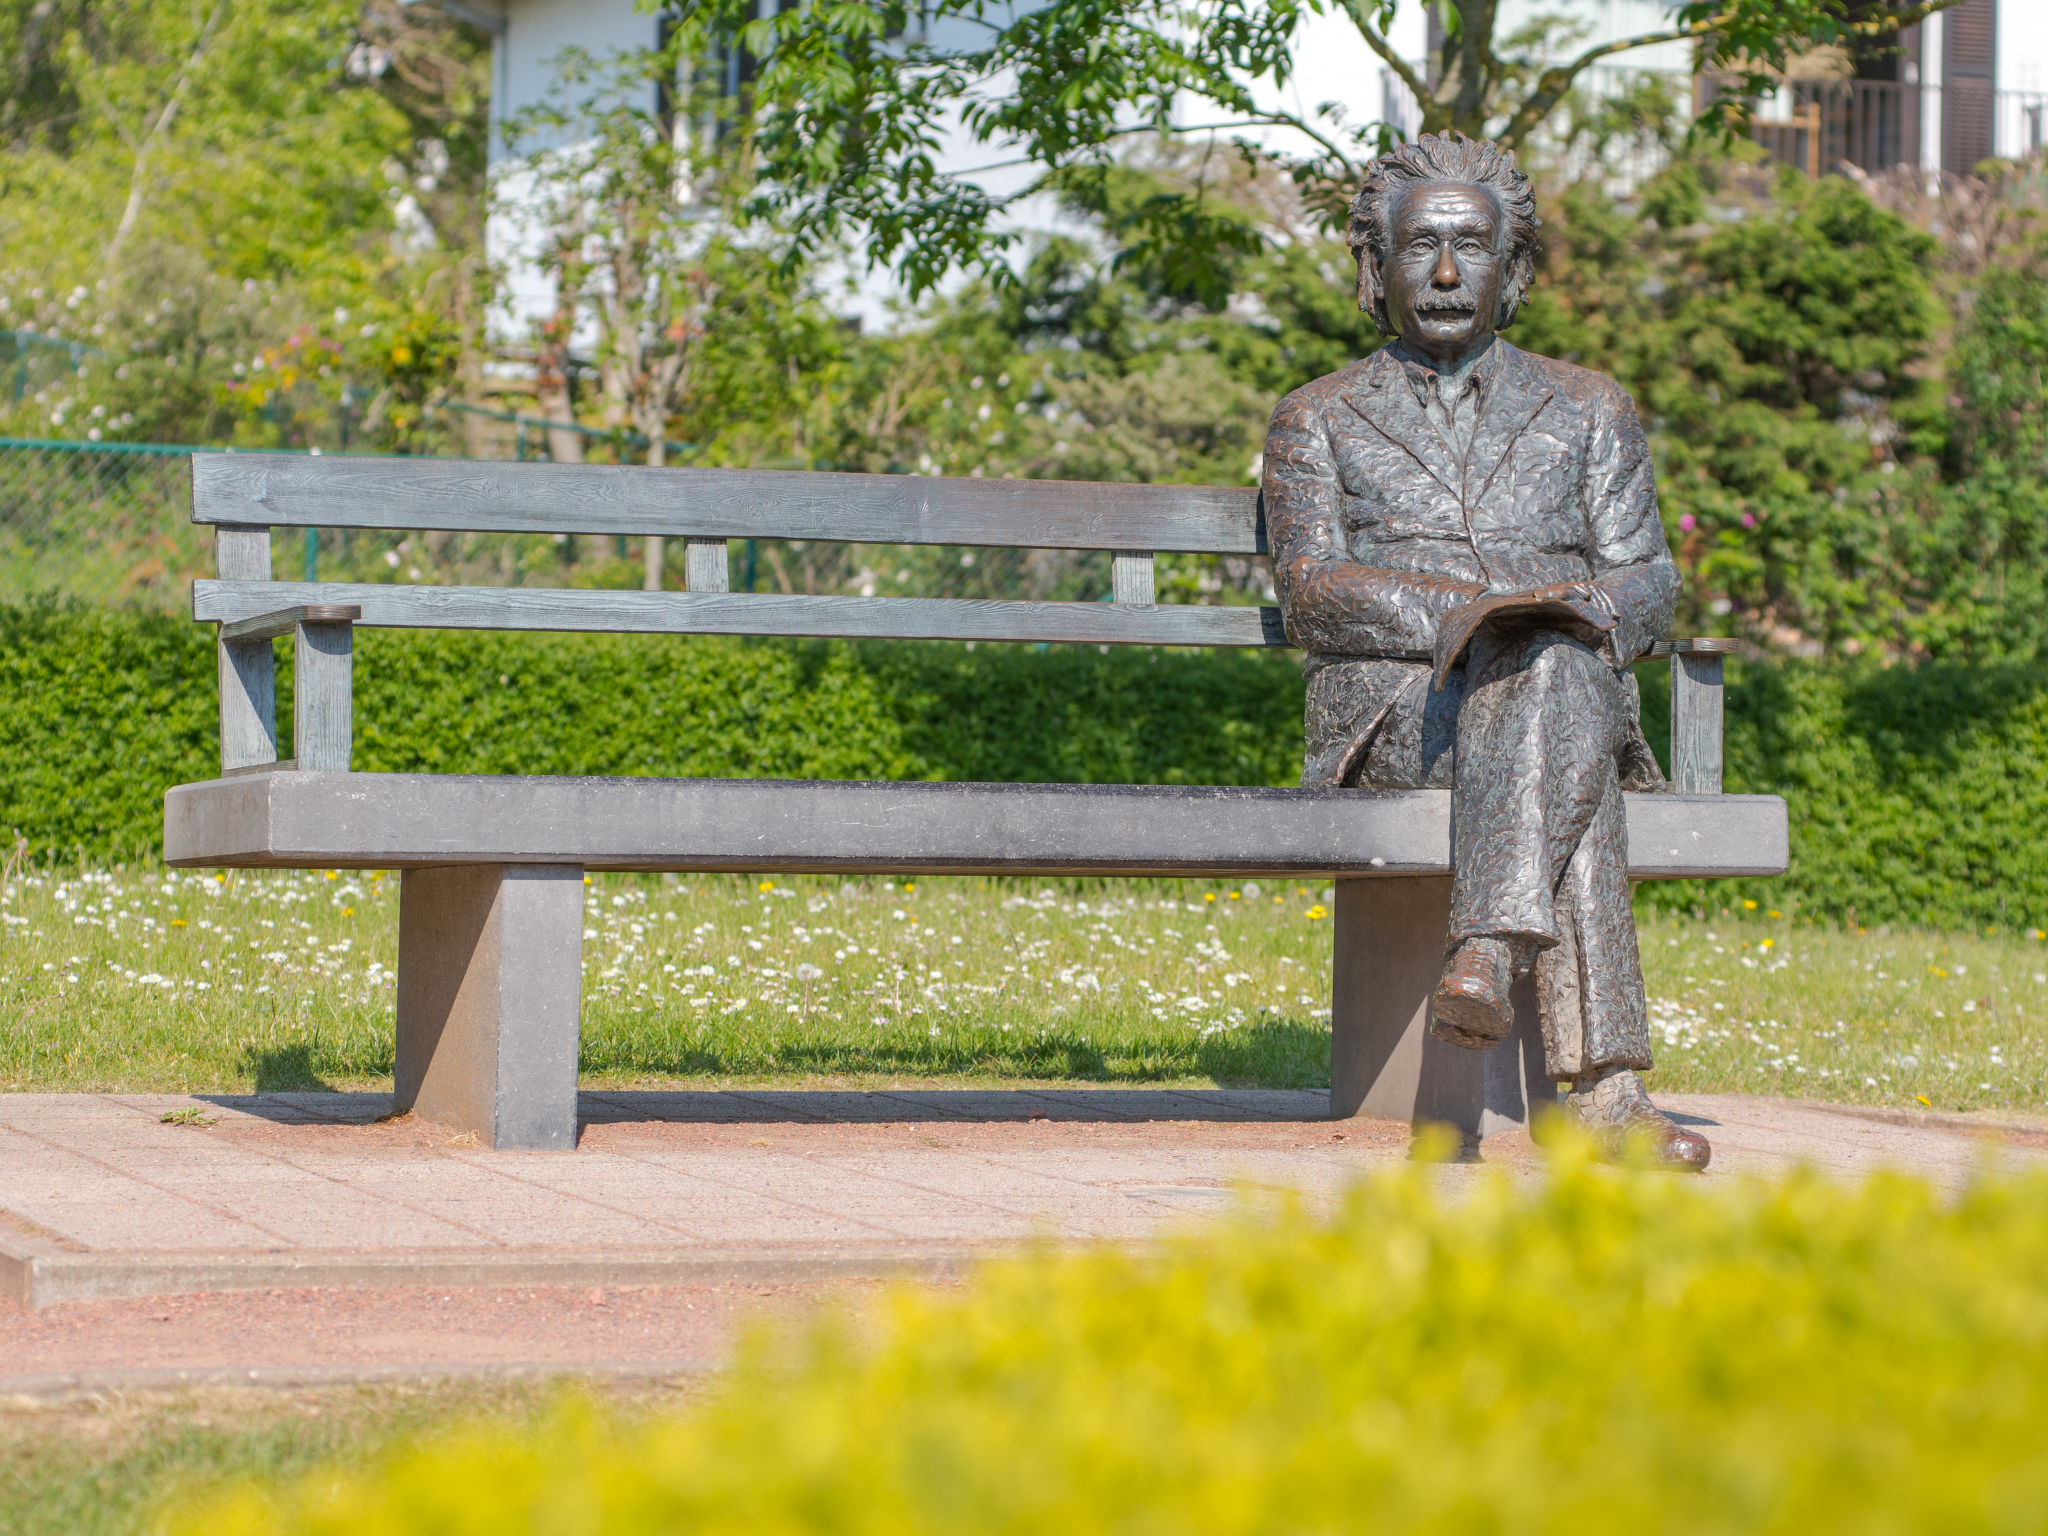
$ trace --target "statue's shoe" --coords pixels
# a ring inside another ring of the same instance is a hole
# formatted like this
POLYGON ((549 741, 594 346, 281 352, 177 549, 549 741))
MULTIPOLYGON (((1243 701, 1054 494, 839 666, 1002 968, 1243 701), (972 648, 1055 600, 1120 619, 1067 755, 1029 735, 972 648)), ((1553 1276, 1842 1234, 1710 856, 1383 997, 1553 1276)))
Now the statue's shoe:
POLYGON ((1432 998, 1431 1033, 1441 1040, 1465 1049, 1490 1050, 1508 1035, 1515 1021, 1510 995, 1512 981, 1509 945, 1497 938, 1476 937, 1463 940, 1447 965, 1432 998))
POLYGON ((1594 1091, 1574 1091, 1565 1098, 1564 1117, 1590 1134, 1596 1155, 1606 1162, 1650 1166, 1677 1172, 1704 1172, 1711 1159, 1711 1146, 1704 1136, 1677 1124, 1655 1107, 1634 1071, 1613 1074, 1594 1091))

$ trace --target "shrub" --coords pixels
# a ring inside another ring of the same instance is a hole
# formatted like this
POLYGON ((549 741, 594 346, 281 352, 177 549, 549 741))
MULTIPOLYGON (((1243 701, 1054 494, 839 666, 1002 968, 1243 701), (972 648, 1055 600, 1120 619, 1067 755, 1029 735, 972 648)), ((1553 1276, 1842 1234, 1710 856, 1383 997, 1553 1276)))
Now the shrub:
MULTIPOLYGON (((367 631, 359 638, 355 764, 372 771, 1283 785, 1298 779, 1302 682, 1292 653, 744 640, 722 637, 367 631)), ((2012 929, 2047 923, 2048 667, 1786 663, 1732 666, 1728 691, 1727 788, 1785 794, 1791 807, 1793 869, 1781 880, 1648 885, 1640 899, 1675 910, 1748 898, 1815 918, 2012 929)), ((184 619, 42 604, 0 607, 0 830, 19 828, 39 854, 96 859, 151 857, 160 847, 162 789, 216 772, 211 634, 184 619)), ((1646 733, 1661 752, 1669 733, 1666 670, 1641 667, 1646 733)), ((279 720, 290 731, 290 674, 281 666, 279 720)))
POLYGON ((1643 1532, 2040 1531, 2048 1493, 2048 1180, 1982 1185, 1950 1204, 1903 1177, 1842 1188, 1813 1177, 1709 1189, 1653 1174, 1608 1176, 1569 1157, 1535 1194, 1498 1177, 1444 1199, 1426 1170, 1386 1175, 1355 1189, 1327 1223, 1286 1205, 1147 1256, 1111 1249, 990 1265, 959 1295, 898 1291, 865 1337, 818 1329, 791 1364, 761 1345, 710 1403, 683 1418, 630 1427, 573 1407, 542 1429, 474 1428, 414 1447, 365 1474, 321 1474, 273 1495, 246 1489, 184 1519, 191 1533, 702 1532, 1297 1532, 1359 1530, 1643 1532))
MULTIPOLYGON (((1670 908, 1729 906, 1743 897, 1815 918, 1947 927, 2038 928, 2048 919, 2048 844, 2038 830, 2048 823, 2048 669, 2022 665, 1883 668, 1869 664, 1782 663, 1729 668, 1725 786, 1731 791, 1783 794, 1790 804, 1792 856, 1788 875, 1769 881, 1674 882, 1640 886, 1643 901, 1670 908)), ((1643 668, 1646 728, 1655 744, 1668 740, 1668 698, 1661 669, 1643 668)))
MULTIPOLYGON (((1291 655, 922 644, 853 644, 702 637, 364 630, 357 641, 355 766, 366 771, 1251 784, 1285 783, 1298 775, 1302 680, 1291 655)), ((0 606, 0 829, 17 828, 40 854, 95 859, 146 857, 160 848, 162 791, 218 772, 212 631, 182 618, 41 603, 0 606)), ((279 644, 278 721, 288 739, 291 719, 290 645, 279 644)))

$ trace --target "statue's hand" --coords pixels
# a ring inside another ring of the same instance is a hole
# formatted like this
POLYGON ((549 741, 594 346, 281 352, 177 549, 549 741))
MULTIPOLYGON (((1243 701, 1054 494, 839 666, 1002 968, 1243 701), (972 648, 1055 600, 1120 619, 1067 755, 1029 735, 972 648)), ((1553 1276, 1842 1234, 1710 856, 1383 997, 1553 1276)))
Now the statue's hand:
POLYGON ((1515 596, 1531 601, 1554 601, 1598 604, 1595 586, 1589 582, 1558 582, 1530 589, 1515 596))
POLYGON ((1500 634, 1523 632, 1534 626, 1558 631, 1596 650, 1616 624, 1616 616, 1589 585, 1581 583, 1556 583, 1525 591, 1492 594, 1478 601, 1456 605, 1440 616, 1433 654, 1434 685, 1440 689, 1474 635, 1482 630, 1500 634))

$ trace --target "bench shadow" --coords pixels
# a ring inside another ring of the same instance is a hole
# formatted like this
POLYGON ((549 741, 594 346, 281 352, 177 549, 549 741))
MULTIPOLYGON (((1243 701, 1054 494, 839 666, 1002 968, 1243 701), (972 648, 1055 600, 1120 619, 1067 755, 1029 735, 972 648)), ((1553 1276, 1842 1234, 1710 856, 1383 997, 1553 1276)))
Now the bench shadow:
POLYGON ((954 1041, 892 1040, 859 1043, 798 1037, 778 1039, 767 1058, 750 1048, 732 1053, 710 1044, 687 1041, 654 1046, 586 1031, 582 1049, 582 1070, 596 1074, 681 1079, 742 1079, 768 1072, 797 1079, 1005 1078, 1016 1080, 1126 1086, 1198 1078, 1233 1087, 1322 1088, 1329 1084, 1330 1030, 1326 1023, 1278 1018, 1207 1034, 1194 1041, 1143 1036, 1106 1045, 1066 1030, 994 1047, 981 1030, 968 1030, 954 1041))
POLYGON ((726 1125, 767 1124, 1032 1122, 1036 1121, 1119 1123, 1277 1123, 1327 1120, 1329 1112, 1328 1090, 1112 1088, 1077 1087, 1033 1089, 778 1090, 774 1089, 670 1090, 584 1090, 579 1093, 579 1117, 583 1125, 642 1123, 726 1125))
POLYGON ((244 1057, 244 1065, 253 1079, 256 1093, 307 1092, 333 1094, 338 1091, 315 1070, 311 1047, 302 1043, 277 1048, 250 1052, 244 1057))
MULTIPOLYGON (((773 1088, 698 1090, 578 1090, 579 1126, 635 1124, 706 1125, 937 1124, 1045 1121, 1111 1123, 1296 1123, 1329 1119, 1328 1090, 1109 1088, 1078 1087, 1037 1089, 778 1090, 773 1088)), ((203 1102, 279 1125, 367 1125, 391 1113, 394 1096, 387 1092, 342 1092, 325 1088, 195 1096, 203 1102)))
POLYGON ((311 1125, 367 1125, 391 1114, 394 1096, 387 1092, 344 1092, 325 1085, 300 1091, 262 1089, 259 1081, 259 1092, 246 1094, 194 1094, 203 1103, 276 1124, 311 1125))

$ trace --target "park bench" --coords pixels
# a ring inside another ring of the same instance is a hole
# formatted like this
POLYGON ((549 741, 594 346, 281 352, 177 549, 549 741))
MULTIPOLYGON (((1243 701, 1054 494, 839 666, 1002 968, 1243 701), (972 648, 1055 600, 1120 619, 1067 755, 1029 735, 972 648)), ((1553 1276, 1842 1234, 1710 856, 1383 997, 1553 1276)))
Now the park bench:
MULTIPOLYGON (((1472 1136, 1519 1124, 1551 1093, 1527 996, 1511 1044, 1486 1056, 1455 1050, 1426 1036, 1426 1003, 1441 961, 1450 890, 1448 792, 1107 785, 835 782, 352 773, 352 638, 355 627, 631 632, 1189 646, 1285 646, 1278 610, 1155 603, 1154 552, 1264 553, 1259 495, 1254 489, 225 453, 193 455, 193 520, 215 526, 218 578, 194 583, 194 618, 218 625, 221 777, 167 791, 164 857, 174 867, 398 868, 401 879, 395 1082, 397 1104, 501 1147, 568 1148, 574 1144, 586 870, 1313 878, 1335 884, 1332 1113, 1449 1121, 1472 1136), (283 581, 272 578, 272 529, 426 530, 683 538, 687 590, 649 592, 283 581), (737 538, 1109 551, 1115 601, 1094 603, 732 593, 726 541, 737 538), (295 638, 295 759, 277 761, 272 640, 295 638)), ((1672 641, 1674 793, 1627 797, 1632 876, 1638 879, 1777 874, 1787 866, 1786 804, 1776 796, 1720 794, 1721 654, 1729 642, 1672 641)))

